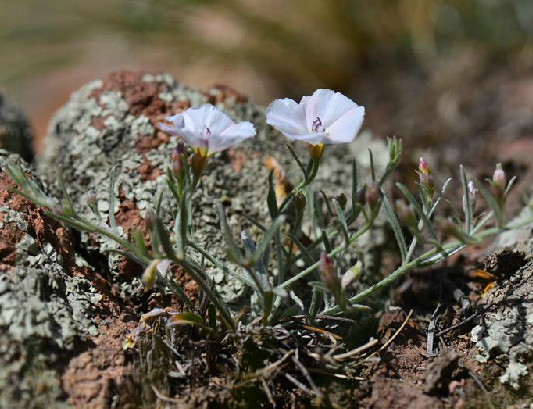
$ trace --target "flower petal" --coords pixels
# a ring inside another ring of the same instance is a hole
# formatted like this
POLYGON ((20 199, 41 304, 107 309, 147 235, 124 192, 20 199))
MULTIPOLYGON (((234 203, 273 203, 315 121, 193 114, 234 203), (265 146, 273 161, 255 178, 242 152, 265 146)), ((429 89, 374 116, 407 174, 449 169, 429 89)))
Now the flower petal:
POLYGON ((170 134, 171 135, 178 135, 178 132, 180 130, 172 126, 169 126, 163 123, 159 123, 158 126, 159 129, 170 134))
POLYGON ((327 139, 323 142, 330 144, 346 143, 354 140, 362 125, 365 113, 365 107, 355 105, 355 106, 334 122, 330 127, 326 129, 327 139))
POLYGON ((211 134, 209 141, 209 151, 210 153, 222 151, 243 141, 256 135, 256 131, 253 124, 249 122, 240 122, 242 123, 235 124, 229 127, 221 134, 211 134))
POLYGON ((303 105, 297 104, 294 100, 287 98, 283 99, 276 99, 269 105, 266 111, 266 122, 288 137, 291 135, 304 135, 308 133, 305 120, 305 109, 303 105))
POLYGON ((353 108, 357 106, 352 100, 340 93, 327 89, 319 89, 315 91, 311 97, 306 97, 302 98, 302 104, 304 104, 306 108, 306 125, 308 130, 311 131, 316 118, 320 118, 323 129, 327 129, 337 120, 353 108))
POLYGON ((297 141, 306 142, 313 145, 320 143, 325 143, 323 142, 327 139, 327 135, 324 133, 306 133, 308 134, 300 135, 294 135, 284 134, 286 138, 292 141, 297 141))

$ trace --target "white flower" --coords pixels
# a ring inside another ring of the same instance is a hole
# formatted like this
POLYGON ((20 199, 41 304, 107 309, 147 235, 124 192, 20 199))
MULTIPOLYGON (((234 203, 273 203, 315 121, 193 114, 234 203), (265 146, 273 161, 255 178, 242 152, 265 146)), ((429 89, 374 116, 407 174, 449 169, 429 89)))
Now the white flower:
POLYGON ((354 140, 362 125, 365 111, 364 107, 358 105, 348 98, 340 93, 325 89, 318 89, 310 96, 304 96, 299 103, 287 98, 274 100, 267 109, 266 114, 267 122, 281 132, 290 140, 304 141, 312 145, 323 144, 336 144, 350 142, 354 140))
POLYGON ((212 105, 208 104, 195 108, 191 108, 179 114, 167 118, 168 122, 172 122, 172 126, 168 126, 164 124, 159 124, 160 129, 173 135, 177 135, 197 152, 204 156, 217 152, 222 151, 247 139, 256 135, 256 131, 252 123, 248 122, 241 122, 237 124, 221 111, 212 105))

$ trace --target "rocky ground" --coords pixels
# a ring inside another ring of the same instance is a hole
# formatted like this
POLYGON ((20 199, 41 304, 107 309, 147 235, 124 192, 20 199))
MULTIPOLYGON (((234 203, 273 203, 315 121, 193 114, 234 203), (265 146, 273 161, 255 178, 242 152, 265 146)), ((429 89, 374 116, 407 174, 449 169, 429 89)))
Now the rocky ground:
MULTIPOLYGON (((244 327, 237 333, 207 339, 191 327, 172 331, 162 325, 168 308, 177 308, 178 302, 165 292, 143 293, 139 278, 142 271, 133 263, 109 251, 114 244, 95 235, 67 230, 38 208, 10 190, 13 186, 3 169, 20 158, 0 150, 0 404, 2 408, 52 407, 108 408, 115 407, 250 407, 250 401, 261 407, 300 407, 315 406, 378 408, 446 408, 527 407, 531 404, 533 319, 529 298, 533 284, 533 229, 514 232, 450 258, 445 265, 413 272, 384 296, 385 311, 375 311, 363 322, 339 325, 335 330, 351 336, 351 342, 309 328, 297 318, 284 328, 244 327), (161 307, 154 316, 142 315, 161 307)), ((120 229, 127 237, 134 228, 144 230, 144 216, 160 193, 166 195, 160 166, 170 162, 169 153, 176 143, 155 127, 167 115, 207 101, 218 105, 235 119, 252 121, 258 129, 258 140, 214 158, 194 203, 194 220, 200 243, 222 257, 225 253, 212 201, 223 200, 231 224, 259 234, 242 215, 243 209, 258 218, 265 217, 266 180, 273 158, 285 175, 279 178, 280 189, 297 179, 297 171, 280 138, 264 125, 262 109, 237 92, 222 86, 203 91, 186 88, 168 75, 140 72, 118 72, 83 86, 51 120, 43 154, 23 169, 47 192, 60 197, 56 171, 60 168, 77 211, 90 217, 83 198, 89 188, 96 193, 105 219, 110 213, 106 180, 113 164, 121 164, 114 211, 120 229)), ((392 87, 396 95, 374 111, 367 105, 368 126, 376 136, 362 134, 352 146, 331 151, 319 175, 318 186, 333 195, 349 188, 350 159, 355 156, 363 169, 368 169, 367 147, 374 151, 378 167, 384 167, 382 134, 406 135, 406 155, 396 179, 412 183, 414 163, 421 152, 430 159, 440 184, 456 165, 463 162, 478 178, 488 177, 497 161, 519 178, 508 202, 510 215, 519 217, 522 194, 532 194, 533 120, 530 116, 533 98, 533 82, 527 75, 504 77, 499 73, 477 77, 484 86, 470 94, 448 83, 422 90, 413 79, 411 91, 392 87), (410 105, 407 101, 418 88, 420 92, 410 105)), ((364 250, 378 262, 375 270, 384 275, 398 260, 387 244, 387 231, 382 230, 364 250)), ((209 272, 226 299, 239 309, 247 299, 241 285, 213 267, 209 272)), ((21 118, 17 132, 9 132, 10 143, 1 144, 29 161, 27 126, 21 118)), ((178 269, 172 273, 193 299, 198 290, 189 277, 178 269)), ((0 119, 6 104, 0 97, 0 119)), ((459 199, 451 192, 450 201, 459 199)))

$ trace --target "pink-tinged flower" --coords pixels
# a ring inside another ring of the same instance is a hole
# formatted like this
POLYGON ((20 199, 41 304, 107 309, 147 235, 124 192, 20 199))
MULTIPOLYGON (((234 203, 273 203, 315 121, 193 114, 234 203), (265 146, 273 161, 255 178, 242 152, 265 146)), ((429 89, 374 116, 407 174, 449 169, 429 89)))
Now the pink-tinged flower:
POLYGON ((348 143, 354 140, 362 125, 365 113, 365 109, 340 93, 325 89, 318 89, 310 96, 304 96, 299 103, 287 98, 274 100, 267 109, 266 114, 267 123, 273 126, 290 140, 307 142, 312 145, 348 143))
POLYGON ((208 104, 195 108, 191 108, 179 114, 166 118, 172 125, 159 124, 160 129, 172 135, 177 135, 195 151, 203 156, 208 156, 213 153, 222 151, 247 139, 256 135, 256 131, 252 123, 248 122, 235 123, 231 118, 212 105, 208 104))

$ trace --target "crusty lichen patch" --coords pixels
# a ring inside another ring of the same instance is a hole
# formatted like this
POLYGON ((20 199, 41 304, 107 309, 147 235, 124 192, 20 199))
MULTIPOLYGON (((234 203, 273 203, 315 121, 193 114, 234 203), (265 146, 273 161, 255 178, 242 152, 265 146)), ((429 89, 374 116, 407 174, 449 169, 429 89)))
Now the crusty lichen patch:
MULTIPOLYGON (((488 308, 487 312, 483 314, 483 319, 471 330, 471 339, 477 347, 479 352, 476 359, 483 363, 496 361, 505 363, 505 371, 499 378, 500 382, 510 385, 513 389, 520 389, 522 378, 528 374, 529 368, 528 364, 533 357, 533 305, 530 300, 533 292, 533 262, 531 250, 523 253, 515 252, 515 247, 527 251, 531 242, 532 228, 516 231, 514 239, 509 231, 502 242, 509 243, 514 242, 514 246, 510 248, 506 247, 487 259, 495 275, 500 277, 489 294, 482 302, 482 307, 488 308), (512 265, 521 266, 513 272, 509 272, 509 257, 512 257, 512 265), (522 262, 517 261, 521 253, 522 262), (498 275, 498 270, 504 273, 498 275)), ((521 217, 531 213, 531 209, 525 209, 521 217)))
MULTIPOLYGON (((42 407, 48 405, 59 408, 62 397, 56 378, 56 370, 64 363, 65 359, 86 336, 98 332, 93 322, 94 309, 102 297, 83 276, 90 273, 87 263, 75 253, 69 233, 52 219, 46 217, 43 210, 7 190, 13 184, 7 180, 3 168, 6 163, 20 160, 17 156, 0 150, 0 249, 6 258, 0 265, 0 407, 42 407)), ((29 166, 22 164, 25 171, 31 175, 32 170, 29 166)))

